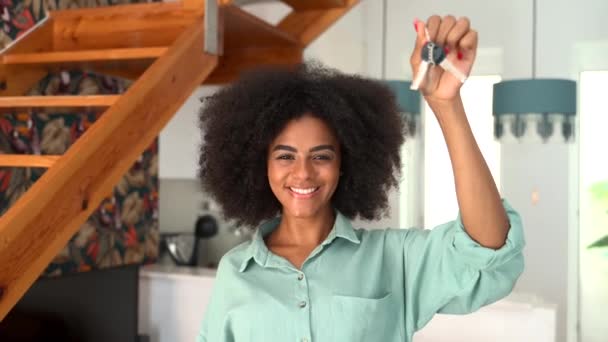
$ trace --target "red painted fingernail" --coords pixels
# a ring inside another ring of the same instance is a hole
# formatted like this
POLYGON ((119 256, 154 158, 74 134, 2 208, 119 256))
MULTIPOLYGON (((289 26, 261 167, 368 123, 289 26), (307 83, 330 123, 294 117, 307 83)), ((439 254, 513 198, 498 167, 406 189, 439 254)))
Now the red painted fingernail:
POLYGON ((462 60, 464 56, 462 52, 463 51, 458 51, 457 58, 460 60, 462 60))
POLYGON ((448 46, 444 47, 444 51, 446 55, 449 54, 450 51, 448 47, 446 47, 448 46))
POLYGON ((419 30, 419 27, 420 21, 417 17, 414 21, 414 27, 416 32, 420 31, 419 30))

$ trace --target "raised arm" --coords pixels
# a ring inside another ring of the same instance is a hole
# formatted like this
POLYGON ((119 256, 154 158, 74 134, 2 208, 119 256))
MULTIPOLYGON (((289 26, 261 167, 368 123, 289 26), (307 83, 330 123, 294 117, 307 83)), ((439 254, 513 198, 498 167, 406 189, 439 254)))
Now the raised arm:
MULTIPOLYGON (((460 93, 462 82, 451 73, 438 66, 433 66, 429 70, 420 88, 425 99, 437 117, 447 145, 454 173, 457 197, 463 223, 466 231, 476 242, 485 247, 497 249, 504 245, 509 227, 509 222, 495 183, 473 135, 465 113, 460 93)), ((420 52, 427 39, 425 28, 431 41, 447 48, 447 58, 455 67, 466 75, 470 73, 475 60, 478 40, 477 32, 471 28, 468 18, 462 18, 431 16, 426 23, 419 21, 415 23, 417 34, 416 46, 410 61, 415 75, 421 62, 420 52)))

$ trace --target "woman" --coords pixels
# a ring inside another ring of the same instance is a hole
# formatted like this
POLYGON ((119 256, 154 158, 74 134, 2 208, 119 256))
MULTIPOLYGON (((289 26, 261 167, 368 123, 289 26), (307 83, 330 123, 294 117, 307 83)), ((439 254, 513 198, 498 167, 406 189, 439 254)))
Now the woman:
MULTIPOLYGON (((460 214, 456 220, 430 230, 412 229, 354 230, 348 220, 356 217, 371 219, 380 217, 388 208, 387 191, 398 184, 403 127, 391 92, 377 82, 305 64, 296 70, 269 70, 251 74, 211 97, 201 115, 205 143, 201 152, 201 176, 204 188, 219 202, 227 216, 243 224, 255 226, 270 218, 258 228, 252 241, 238 246, 223 257, 218 268, 215 287, 197 340, 210 342, 241 341, 271 342, 276 341, 411 341, 413 333, 423 327, 435 313, 468 313, 508 295, 523 269, 523 235, 519 217, 499 196, 496 186, 471 132, 460 97, 461 81, 434 66, 420 88, 441 125, 453 166, 460 214)), ((477 35, 466 19, 433 16, 425 23, 417 22, 417 42, 410 61, 416 73, 427 28, 431 40, 449 49, 448 57, 457 68, 469 74, 476 54, 477 35)))

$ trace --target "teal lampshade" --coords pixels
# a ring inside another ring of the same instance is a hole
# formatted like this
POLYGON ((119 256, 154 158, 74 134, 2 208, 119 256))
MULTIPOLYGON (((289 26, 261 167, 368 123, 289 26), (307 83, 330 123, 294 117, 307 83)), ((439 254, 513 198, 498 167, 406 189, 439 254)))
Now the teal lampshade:
POLYGON ((511 80, 498 83, 494 85, 493 104, 494 126, 494 133, 496 138, 504 142, 514 138, 518 141, 540 137, 543 142, 570 141, 574 134, 574 126, 577 103, 576 104, 577 93, 575 81, 562 79, 526 79, 524 80, 511 80))
POLYGON ((397 99, 397 103, 401 112, 403 113, 420 114, 421 110, 421 99, 419 91, 414 91, 410 89, 411 82, 407 81, 395 80, 385 80, 384 83, 392 90, 395 95, 397 99))
POLYGON ((523 80, 512 80, 500 82, 494 85, 493 106, 493 115, 508 114, 531 113, 557 113, 574 115, 576 112, 576 82, 571 80, 557 79, 527 79, 523 80))
POLYGON ((406 128, 405 134, 410 137, 414 137, 417 136, 421 127, 420 123, 421 103, 421 96, 419 92, 410 89, 411 82, 398 80, 384 80, 383 82, 390 88, 395 95, 401 116, 405 124, 406 128))

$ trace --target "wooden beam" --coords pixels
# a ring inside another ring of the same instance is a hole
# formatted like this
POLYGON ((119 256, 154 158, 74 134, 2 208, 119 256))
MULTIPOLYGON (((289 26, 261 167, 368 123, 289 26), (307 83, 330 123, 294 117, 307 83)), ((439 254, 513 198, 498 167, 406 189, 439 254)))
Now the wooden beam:
POLYGON ((114 61, 140 59, 152 59, 160 57, 167 51, 167 47, 148 47, 146 48, 129 48, 115 49, 93 50, 71 51, 18 54, 12 54, 3 56, 3 62, 5 65, 18 64, 43 64, 66 63, 74 63, 96 61, 114 61))
POLYGON ((0 320, 4 318, 39 275, 96 208, 103 198, 129 169, 134 161, 153 141, 161 130, 192 92, 211 72, 217 64, 217 57, 203 53, 203 21, 188 28, 176 41, 172 47, 147 70, 137 82, 69 148, 65 155, 38 180, 0 219, 0 285, 2 296, 0 300, 0 320))
POLYGON ((299 47, 271 47, 267 48, 251 48, 231 50, 226 51, 220 60, 218 66, 214 71, 204 82, 204 84, 223 84, 233 82, 239 78, 243 72, 262 66, 268 65, 285 66, 298 64, 302 62, 303 50, 299 47))
POLYGON ((0 154, 0 167, 26 167, 47 168, 51 167, 62 156, 40 155, 20 155, 0 154))
POLYGON ((290 6, 293 10, 298 11, 316 10, 331 9, 336 8, 343 7, 347 5, 347 0, 304 0, 306 1, 298 0, 281 0, 285 3, 290 6))
POLYGON ((307 46, 329 28, 333 24, 353 7, 357 4, 359 0, 345 0, 346 3, 344 7, 340 8, 324 10, 294 11, 288 15, 278 24, 278 28, 292 36, 296 37, 303 46, 307 46))

